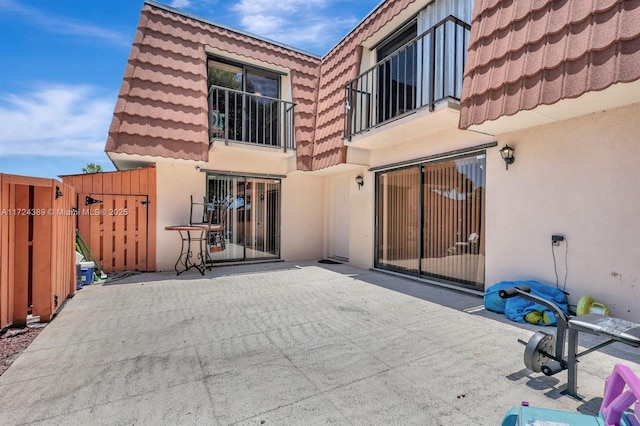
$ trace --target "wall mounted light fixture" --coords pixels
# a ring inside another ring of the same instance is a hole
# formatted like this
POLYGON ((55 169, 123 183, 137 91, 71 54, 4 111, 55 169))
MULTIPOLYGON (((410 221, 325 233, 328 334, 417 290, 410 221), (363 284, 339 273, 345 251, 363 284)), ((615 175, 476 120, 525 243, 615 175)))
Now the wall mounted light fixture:
POLYGON ((515 160, 514 153, 514 149, 510 147, 506 144, 501 150, 500 148, 500 153, 503 160, 505 161, 506 165, 506 170, 508 170, 508 166, 514 162, 515 160))
POLYGON ((55 189, 55 199, 57 199, 63 196, 63 193, 61 191, 59 186, 56 186, 55 189))
POLYGON ((362 176, 360 175, 358 175, 355 179, 356 182, 358 186, 359 191, 360 189, 364 184, 364 180, 362 176))

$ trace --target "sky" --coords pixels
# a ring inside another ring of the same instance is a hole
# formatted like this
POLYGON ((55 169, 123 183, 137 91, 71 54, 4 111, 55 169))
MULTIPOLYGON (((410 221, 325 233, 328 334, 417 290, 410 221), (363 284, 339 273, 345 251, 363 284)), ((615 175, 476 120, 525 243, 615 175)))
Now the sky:
MULTIPOLYGON (((77 174, 90 162, 98 164, 106 171, 116 170, 103 150, 144 0, 0 0, 0 173, 53 178, 60 175, 77 174)), ((220 24, 323 56, 379 4, 381 0, 163 0, 162 3, 220 24)))

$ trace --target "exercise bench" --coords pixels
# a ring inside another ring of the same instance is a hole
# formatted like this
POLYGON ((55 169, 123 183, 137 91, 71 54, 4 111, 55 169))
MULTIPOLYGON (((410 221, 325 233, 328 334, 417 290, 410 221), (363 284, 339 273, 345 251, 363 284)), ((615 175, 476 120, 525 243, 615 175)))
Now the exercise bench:
POLYGON ((635 323, 620 319, 592 313, 579 316, 569 316, 554 303, 538 296, 531 294, 529 286, 519 286, 511 288, 500 290, 498 295, 504 299, 518 296, 546 307, 552 312, 557 322, 557 331, 556 336, 539 331, 534 334, 528 342, 518 341, 525 345, 524 360, 525 366, 535 372, 541 372, 548 376, 554 375, 566 369, 569 376, 565 393, 579 399, 577 392, 577 364, 580 357, 616 342, 620 342, 633 347, 640 347, 640 324, 635 323), (578 338, 579 332, 600 336, 608 340, 578 353, 578 338), (565 340, 568 344, 565 357, 565 340))

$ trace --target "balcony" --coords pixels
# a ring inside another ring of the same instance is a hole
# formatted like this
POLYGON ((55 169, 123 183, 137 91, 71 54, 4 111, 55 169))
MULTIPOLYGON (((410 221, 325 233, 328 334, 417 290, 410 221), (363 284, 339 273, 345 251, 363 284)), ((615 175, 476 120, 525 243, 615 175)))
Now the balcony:
POLYGON ((222 140, 227 144, 231 142, 263 147, 278 148, 284 151, 295 150, 294 111, 294 103, 282 100, 239 91, 218 86, 211 86, 208 93, 209 121, 209 141, 211 145, 217 140, 222 140))
POLYGON ((345 87, 345 137, 348 141, 355 136, 418 111, 426 109, 432 112, 441 101, 454 101, 459 102, 462 90, 462 82, 471 26, 456 18, 449 16, 402 47, 383 60, 348 83, 345 87))

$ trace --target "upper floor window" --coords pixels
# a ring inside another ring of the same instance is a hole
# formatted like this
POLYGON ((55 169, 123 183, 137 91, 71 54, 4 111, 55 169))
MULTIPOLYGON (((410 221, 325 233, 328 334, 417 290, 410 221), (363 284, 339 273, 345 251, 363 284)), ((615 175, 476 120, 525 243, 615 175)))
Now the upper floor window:
POLYGON ((378 68, 378 107, 377 121, 382 122, 416 108, 416 91, 417 53, 416 44, 409 44, 417 35, 417 22, 414 20, 394 33, 376 49, 377 60, 380 64, 378 68), (388 61, 383 60, 390 57, 388 61))
POLYGON ((345 115, 345 137, 349 138, 394 119, 399 118, 423 108, 435 109, 437 104, 458 101, 461 96, 464 67, 470 31, 470 27, 464 20, 455 16, 469 17, 473 0, 460 0, 456 2, 437 0, 430 3, 411 20, 400 27, 372 48, 377 61, 374 66, 346 84, 345 115))
POLYGON ((217 57, 209 57, 207 63, 210 143, 217 139, 279 147, 286 149, 295 149, 293 125, 294 103, 282 100, 280 94, 281 74, 256 67, 233 62, 217 57))
POLYGON ((277 74, 251 67, 246 65, 233 63, 219 58, 210 58, 208 61, 208 86, 218 86, 248 93, 250 93, 265 97, 276 98, 280 98, 280 76, 277 74))
POLYGON ((377 60, 379 62, 389 56, 397 50, 402 47, 417 36, 417 21, 413 21, 394 33, 379 45, 376 50, 377 60))

